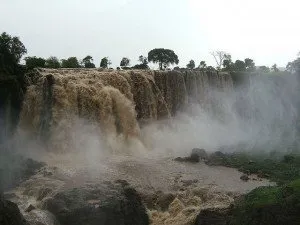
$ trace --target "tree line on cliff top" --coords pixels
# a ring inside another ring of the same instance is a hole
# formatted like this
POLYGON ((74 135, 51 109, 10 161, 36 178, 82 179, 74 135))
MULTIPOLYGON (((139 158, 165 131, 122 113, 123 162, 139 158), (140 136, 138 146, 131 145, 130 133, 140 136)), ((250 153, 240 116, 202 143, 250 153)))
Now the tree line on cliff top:
MULTIPOLYGON (((174 70, 185 69, 193 70, 195 69, 199 70, 218 71, 243 71, 252 72, 256 71, 266 73, 279 71, 276 64, 275 64, 270 68, 266 66, 262 66, 256 67, 253 59, 247 58, 243 60, 237 60, 233 61, 231 55, 223 51, 216 51, 211 53, 217 65, 216 67, 208 66, 205 61, 201 61, 197 66, 195 61, 191 59, 184 69, 177 66, 173 68, 174 70)), ((17 69, 20 67, 20 61, 27 51, 24 45, 18 37, 13 37, 5 32, 3 32, 0 37, 0 73, 5 74, 15 74, 17 69)), ((130 67, 131 60, 127 57, 123 57, 120 62, 118 69, 149 69, 148 63, 151 62, 158 65, 160 70, 168 70, 170 65, 178 65, 179 61, 178 57, 173 50, 161 48, 156 48, 148 52, 148 56, 146 57, 142 55, 138 57, 139 64, 130 67)), ((52 56, 46 59, 41 57, 33 56, 28 56, 24 58, 25 62, 25 70, 30 70, 34 68, 96 68, 92 56, 88 55, 86 57, 80 60, 75 56, 60 60, 56 57, 52 56)), ((286 71, 293 72, 300 72, 300 58, 298 54, 298 58, 287 64, 286 71)), ((108 56, 101 59, 99 67, 103 68, 110 68, 111 62, 108 56)))

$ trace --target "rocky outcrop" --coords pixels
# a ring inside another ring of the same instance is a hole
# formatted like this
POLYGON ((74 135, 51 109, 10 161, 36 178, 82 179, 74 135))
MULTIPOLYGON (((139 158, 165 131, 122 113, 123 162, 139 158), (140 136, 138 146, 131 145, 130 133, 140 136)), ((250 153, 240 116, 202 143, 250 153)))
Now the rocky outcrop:
POLYGON ((96 225, 100 224, 105 225, 145 225, 149 224, 149 219, 146 210, 141 201, 141 199, 136 190, 129 186, 126 181, 114 183, 109 182, 99 185, 89 185, 82 187, 63 190, 51 197, 44 200, 42 208, 47 210, 54 214, 61 225, 96 225))
POLYGON ((179 157, 175 158, 175 161, 181 162, 185 162, 196 163, 200 162, 200 160, 207 161, 208 157, 208 155, 204 149, 203 149, 196 148, 192 149, 191 155, 188 157, 179 157))
POLYGON ((6 152, 0 152, 0 190, 6 190, 6 189, 14 187, 27 179, 37 173, 38 170, 44 166, 46 165, 42 162, 38 162, 30 158, 26 158, 22 156, 10 153, 9 151, 4 151, 6 152))
POLYGON ((5 200, 1 194, 0 195, 0 224, 3 225, 28 225, 28 224, 21 214, 19 209, 17 205, 15 203, 5 200))
POLYGON ((205 209, 200 212, 196 219, 195 225, 227 225, 230 220, 230 215, 231 213, 230 208, 213 208, 209 209, 205 209))

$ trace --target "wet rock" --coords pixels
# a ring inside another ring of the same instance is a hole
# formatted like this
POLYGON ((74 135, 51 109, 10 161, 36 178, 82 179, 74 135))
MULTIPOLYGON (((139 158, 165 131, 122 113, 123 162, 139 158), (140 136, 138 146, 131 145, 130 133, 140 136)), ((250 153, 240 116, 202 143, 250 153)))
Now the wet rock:
POLYGON ((3 198, 3 196, 0 196, 0 224, 3 225, 28 225, 28 224, 20 212, 19 208, 18 207, 15 203, 8 201, 3 198))
POLYGON ((244 174, 239 178, 244 181, 248 181, 249 179, 249 177, 245 174, 244 174))
POLYGON ((200 158, 198 154, 194 153, 193 153, 190 155, 191 156, 186 158, 188 162, 196 163, 200 161, 200 158))
POLYGON ((25 211, 25 212, 29 212, 35 209, 35 207, 34 206, 30 204, 25 211))
POLYGON ((223 153, 219 151, 217 151, 213 153, 208 157, 206 164, 212 166, 219 166, 224 165, 225 162, 224 161, 226 158, 226 154, 223 153))
POLYGON ((182 185, 186 187, 188 186, 191 186, 193 184, 198 182, 199 181, 195 179, 193 180, 184 180, 180 181, 184 184, 182 185))
POLYGON ((173 160, 180 162, 184 162, 197 163, 201 161, 199 160, 207 160, 208 156, 205 150, 203 149, 196 148, 192 149, 191 155, 188 157, 178 157, 173 160))
POLYGON ((0 179, 0 190, 7 190, 16 186, 29 178, 37 173, 39 169, 46 165, 45 164, 45 163, 35 161, 35 160, 29 158, 25 158, 19 155, 12 154, 9 154, 5 155, 0 155, 1 162, 0 165, 0 178, 6 178, 4 179, 0 179))
POLYGON ((180 162, 182 162, 186 161, 186 158, 181 157, 177 157, 173 160, 180 162))
POLYGON ((15 193, 11 192, 7 192, 3 194, 4 198, 7 199, 11 199, 17 197, 17 195, 15 193))
POLYGON ((197 155, 192 155, 189 157, 178 157, 174 159, 175 161, 182 162, 197 163, 200 161, 199 156, 197 155))
POLYGON ((142 199, 144 203, 148 209, 157 209, 157 200, 159 197, 158 193, 156 192, 157 193, 151 192, 152 193, 146 192, 142 192, 144 193, 140 193, 142 199))
POLYGON ((163 211, 167 210, 169 206, 173 201, 175 199, 175 195, 171 193, 162 193, 157 200, 157 205, 159 205, 161 210, 163 211))
POLYGON ((230 220, 230 218, 231 210, 228 208, 210 208, 212 209, 207 209, 201 210, 200 215, 199 213, 196 219, 195 225, 227 225, 230 220))
POLYGON ((48 198, 43 201, 42 208, 48 210, 56 216, 61 225, 94 225, 98 224, 109 225, 138 225, 149 224, 149 219, 144 206, 142 203, 141 199, 136 190, 122 182, 115 183, 104 183, 100 185, 87 185, 79 188, 75 188, 64 190, 56 194, 52 198, 48 198))
POLYGON ((197 148, 193 148, 195 149, 192 149, 191 158, 193 155, 197 155, 199 158, 199 159, 203 160, 207 160, 208 159, 208 155, 204 149, 197 148))
POLYGON ((39 190, 36 197, 37 197, 37 200, 40 201, 45 198, 45 197, 51 193, 52 193, 52 189, 47 187, 43 187, 40 189, 39 190))

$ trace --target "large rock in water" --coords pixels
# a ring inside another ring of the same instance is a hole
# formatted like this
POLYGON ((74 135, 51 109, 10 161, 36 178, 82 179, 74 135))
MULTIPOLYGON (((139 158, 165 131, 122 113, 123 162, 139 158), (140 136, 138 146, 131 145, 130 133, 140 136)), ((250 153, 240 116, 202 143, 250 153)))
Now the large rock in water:
POLYGON ((112 183, 108 182, 100 185, 87 185, 83 187, 64 190, 56 194, 51 198, 45 199, 43 203, 43 208, 54 214, 61 225, 139 225, 145 225, 149 224, 149 219, 144 206, 142 203, 141 199, 136 190, 129 186, 125 180, 121 182, 112 183))
POLYGON ((0 194, 0 224, 3 225, 28 225, 28 224, 23 217, 17 205, 15 203, 5 200, 0 194))
POLYGON ((230 212, 230 208, 219 208, 221 209, 215 208, 211 208, 213 209, 207 209, 201 210, 200 214, 197 216, 196 220, 195 225, 225 225, 229 224, 231 211, 230 212))

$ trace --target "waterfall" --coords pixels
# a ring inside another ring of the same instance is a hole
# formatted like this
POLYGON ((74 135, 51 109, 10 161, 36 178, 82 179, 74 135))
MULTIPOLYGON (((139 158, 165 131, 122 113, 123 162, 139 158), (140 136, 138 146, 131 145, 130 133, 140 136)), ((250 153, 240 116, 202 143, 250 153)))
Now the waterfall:
POLYGON ((115 71, 95 69, 38 69, 27 75, 29 83, 23 104, 20 116, 19 129, 26 130, 29 136, 36 137, 50 144, 52 149, 67 149, 72 139, 72 127, 79 117, 94 124, 100 135, 114 139, 122 137, 123 141, 140 138, 140 125, 146 123, 169 118, 184 110, 187 105, 195 102, 207 107, 213 103, 210 99, 209 92, 212 87, 224 92, 232 89, 232 81, 229 74, 210 73, 197 71, 186 71, 182 72, 172 71, 141 71, 137 70, 125 71, 115 71))

